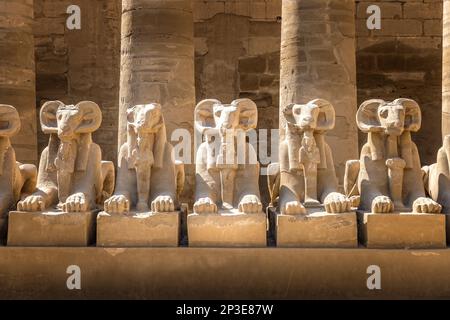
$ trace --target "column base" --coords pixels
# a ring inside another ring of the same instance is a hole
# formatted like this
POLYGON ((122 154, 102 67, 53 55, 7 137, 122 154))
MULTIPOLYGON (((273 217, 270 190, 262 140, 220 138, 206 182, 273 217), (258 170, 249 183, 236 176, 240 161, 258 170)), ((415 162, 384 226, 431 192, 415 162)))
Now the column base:
POLYGON ((276 243, 278 247, 294 247, 303 248, 307 247, 314 248, 354 248, 358 247, 357 229, 357 221, 356 212, 352 212, 337 214, 329 214, 325 212, 323 206, 314 208, 306 208, 308 214, 300 215, 285 215, 279 214, 273 206, 267 209, 273 223, 273 232, 276 239, 276 243))
POLYGON ((13 211, 9 212, 8 232, 7 242, 8 246, 51 246, 72 247, 87 246, 93 244, 95 240, 95 228, 96 218, 98 211, 93 211, 74 213, 67 213, 55 211, 53 212, 29 212, 13 211))
POLYGON ((128 214, 109 214, 105 212, 101 212, 97 218, 97 247, 178 247, 180 239, 180 211, 167 213, 141 213, 131 212, 128 214))
POLYGON ((219 213, 203 214, 197 214, 195 213, 188 215, 187 223, 188 229, 188 241, 190 247, 267 247, 267 236, 268 224, 266 214, 262 213, 248 214, 240 213, 236 210, 230 211, 220 211, 219 213))
POLYGON ((367 212, 358 211, 358 227, 361 241, 369 248, 404 249, 403 248, 421 249, 446 248, 446 218, 444 214, 433 214, 401 213, 378 214, 367 212))

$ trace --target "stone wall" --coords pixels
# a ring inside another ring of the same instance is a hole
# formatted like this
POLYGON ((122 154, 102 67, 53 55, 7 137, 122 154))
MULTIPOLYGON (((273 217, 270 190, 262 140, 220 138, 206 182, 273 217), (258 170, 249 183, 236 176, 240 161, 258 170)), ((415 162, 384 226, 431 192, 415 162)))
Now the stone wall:
MULTIPOLYGON (((436 153, 441 144, 441 88, 442 66, 442 0, 377 1, 373 0, 356 1, 357 7, 357 70, 358 102, 362 103, 366 99, 374 98, 393 99, 400 97, 412 98, 420 104, 423 118, 421 130, 412 137, 418 146, 421 157, 422 163, 429 164, 436 161, 436 153), (367 14, 366 9, 369 4, 376 4, 380 6, 382 19, 381 30, 369 31, 366 25, 367 14)), ((359 142, 364 142, 367 137, 362 137, 359 142)))
MULTIPOLYGON (((103 112, 103 122, 101 127, 94 135, 94 141, 101 145, 105 159, 115 161, 117 154, 117 138, 119 91, 120 35, 120 22, 121 0, 35 0, 35 44, 37 91, 37 106, 39 107, 47 100, 60 100, 67 104, 79 102, 83 100, 92 100, 99 104, 103 112), (81 30, 69 30, 66 26, 66 21, 68 17, 67 7, 74 4, 80 6, 81 12, 81 30)), ((39 152, 46 146, 48 139, 38 128, 39 152)))

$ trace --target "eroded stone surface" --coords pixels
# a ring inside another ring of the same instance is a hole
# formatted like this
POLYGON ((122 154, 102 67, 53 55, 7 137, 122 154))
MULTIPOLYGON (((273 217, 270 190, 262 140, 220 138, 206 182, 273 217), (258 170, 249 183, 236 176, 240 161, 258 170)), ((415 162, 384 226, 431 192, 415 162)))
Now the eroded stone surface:
POLYGON ((224 211, 218 213, 188 214, 188 238, 190 247, 265 247, 267 244, 267 216, 263 213, 255 213, 249 214, 241 213, 236 210, 224 211))
POLYGON ((95 239, 95 226, 97 211, 65 213, 60 211, 38 212, 11 211, 9 215, 7 244, 10 246, 61 246, 65 247, 78 246, 87 246, 92 244, 95 239))
POLYGON ((361 241, 369 248, 411 248, 415 249, 446 248, 446 226, 445 215, 441 214, 394 213, 386 213, 380 214, 372 213, 358 212, 358 220, 360 236, 361 241))
POLYGON ((101 212, 97 218, 97 246, 102 247, 174 247, 178 246, 180 237, 180 212, 151 213, 143 213, 131 212, 127 214, 109 214, 105 212, 101 212))

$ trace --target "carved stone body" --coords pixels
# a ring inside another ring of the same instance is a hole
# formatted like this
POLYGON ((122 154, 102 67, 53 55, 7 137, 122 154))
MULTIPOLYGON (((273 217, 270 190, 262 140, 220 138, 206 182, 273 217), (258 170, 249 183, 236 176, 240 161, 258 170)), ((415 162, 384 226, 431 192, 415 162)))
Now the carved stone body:
POLYGON ((448 214, 450 213, 450 135, 444 136, 443 146, 439 150, 437 156, 437 162, 429 167, 424 167, 425 175, 425 186, 431 198, 443 206, 442 212, 448 214))
POLYGON ((104 199, 112 193, 114 186, 114 165, 110 162, 102 162, 100 146, 92 142, 92 133, 100 126, 102 118, 99 106, 92 102, 85 101, 75 105, 65 105, 59 101, 51 101, 44 104, 40 111, 41 126, 44 133, 50 134, 49 144, 41 154, 37 186, 37 190, 18 204, 18 210, 35 212, 42 211, 55 206, 65 212, 82 212, 96 209, 98 205, 102 203, 104 199))
POLYGON ((254 148, 245 141, 245 132, 255 128, 257 124, 258 117, 256 104, 248 99, 238 99, 228 105, 222 104, 219 100, 210 99, 201 101, 197 106, 195 112, 195 128, 205 139, 198 149, 196 159, 196 200, 194 207, 194 213, 214 213, 221 209, 225 210, 236 209, 244 213, 262 213, 259 188, 259 166, 254 148))
POLYGON ((377 99, 365 101, 360 107, 357 114, 357 122, 359 127, 363 132, 368 133, 368 142, 363 146, 359 162, 352 161, 347 164, 345 187, 347 194, 353 196, 360 195, 361 199, 359 209, 366 211, 370 211, 374 213, 387 213, 395 211, 411 211, 419 213, 435 213, 440 212, 441 206, 431 199, 425 196, 419 157, 417 147, 411 139, 411 132, 419 131, 421 123, 421 113, 419 105, 415 101, 408 99, 398 99, 392 102, 387 102, 377 99))
POLYGON ((334 213, 350 212, 350 200, 345 196, 337 192, 338 186, 331 150, 324 138, 325 133, 333 128, 335 123, 335 114, 333 106, 327 101, 320 99, 316 99, 304 105, 292 104, 284 108, 283 113, 286 123, 286 129, 285 140, 280 143, 280 154, 279 205, 281 214, 306 214, 305 206, 317 206, 323 203, 327 212, 334 213))
POLYGON ((15 207, 20 198, 30 194, 34 191, 36 186, 37 170, 35 166, 30 164, 22 164, 16 161, 15 151, 11 145, 10 138, 18 133, 21 127, 21 124, 18 112, 13 106, 5 105, 0 105, 0 191, 0 219, 5 218, 9 211, 15 207))
POLYGON ((105 202, 105 212, 110 213, 122 213, 130 211, 131 207, 140 212, 150 211, 155 212, 173 212, 177 206, 178 196, 184 183, 184 175, 183 164, 175 163, 173 156, 173 149, 166 137, 166 128, 160 104, 136 105, 128 111, 127 126, 127 142, 122 145, 119 152, 119 164, 116 188, 113 196, 105 202))

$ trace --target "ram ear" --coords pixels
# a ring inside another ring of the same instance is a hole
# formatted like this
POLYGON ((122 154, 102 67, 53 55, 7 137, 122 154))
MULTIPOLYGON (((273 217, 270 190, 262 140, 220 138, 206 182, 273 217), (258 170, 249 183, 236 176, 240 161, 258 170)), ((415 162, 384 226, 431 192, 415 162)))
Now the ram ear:
POLYGON ((405 115, 404 130, 413 132, 417 132, 421 126, 421 112, 420 107, 417 102, 411 99, 401 98, 394 101, 395 104, 402 105, 405 110, 405 115))
POLYGON ((40 119, 42 131, 47 134, 57 133, 58 129, 56 114, 59 108, 65 106, 64 102, 58 101, 48 101, 41 107, 40 112, 40 119))
POLYGON ((378 132, 383 130, 380 123, 378 115, 378 108, 386 103, 384 100, 378 99, 372 99, 366 101, 362 103, 357 112, 356 118, 357 124, 360 130, 365 133, 372 132, 378 132))
POLYGON ((317 126, 316 130, 324 132, 333 129, 335 125, 335 110, 332 104, 326 100, 322 99, 317 99, 310 101, 308 104, 316 105, 319 109, 320 110, 317 121, 317 126))
POLYGON ((80 133, 91 133, 95 131, 100 127, 102 120, 102 114, 99 106, 94 102, 88 101, 84 101, 77 104, 76 107, 82 112, 83 116, 82 122, 75 132, 80 133))
POLYGON ((257 105, 251 100, 247 98, 242 99, 233 100, 232 104, 237 106, 240 112, 239 117, 239 128, 245 131, 257 128, 258 114, 257 105))
POLYGON ((214 118, 214 113, 213 109, 214 105, 219 105, 223 104, 218 100, 214 99, 207 99, 198 103, 195 109, 194 115, 195 125, 195 130, 202 134, 208 133, 212 134, 216 133, 216 126, 214 118))
POLYGON ((21 127, 21 123, 18 111, 13 106, 0 104, 0 137, 5 137, 9 138, 15 135, 19 132, 21 127))

